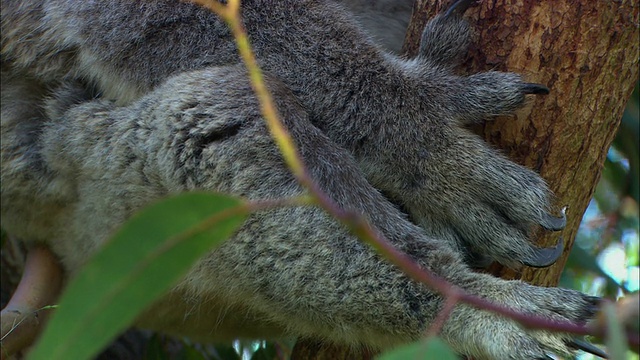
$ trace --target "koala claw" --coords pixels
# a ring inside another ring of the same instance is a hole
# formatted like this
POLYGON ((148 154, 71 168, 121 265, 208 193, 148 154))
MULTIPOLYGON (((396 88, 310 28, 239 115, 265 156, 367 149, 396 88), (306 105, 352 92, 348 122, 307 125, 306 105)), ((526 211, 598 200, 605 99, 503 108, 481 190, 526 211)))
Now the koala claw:
POLYGON ((541 84, 531 83, 524 83, 522 88, 522 92, 525 94, 546 95, 550 93, 550 92, 549 88, 541 84))
POLYGON ((465 13, 467 9, 477 4, 477 0, 458 0, 450 6, 447 10, 444 15, 445 18, 448 18, 452 16, 460 16, 465 13))
POLYGON ((591 306, 588 310, 588 317, 592 317, 600 310, 602 303, 603 299, 601 297, 593 296, 588 296, 587 298, 590 302, 591 306))
POLYGON ((599 357, 606 359, 610 358, 609 357, 606 352, 594 345, 586 341, 579 339, 575 339, 566 342, 567 346, 576 349, 581 350, 599 357))
POLYGON ((554 248, 538 248, 534 250, 534 254, 529 257, 524 259, 523 262, 526 265, 532 267, 541 268, 550 266, 554 264, 563 252, 564 246, 564 242, 561 236, 558 243, 554 248))
POLYGON ((566 207, 562 209, 562 215, 559 217, 552 216, 547 214, 544 219, 540 223, 541 226, 548 230, 555 231, 559 231, 564 229, 566 225, 566 207))

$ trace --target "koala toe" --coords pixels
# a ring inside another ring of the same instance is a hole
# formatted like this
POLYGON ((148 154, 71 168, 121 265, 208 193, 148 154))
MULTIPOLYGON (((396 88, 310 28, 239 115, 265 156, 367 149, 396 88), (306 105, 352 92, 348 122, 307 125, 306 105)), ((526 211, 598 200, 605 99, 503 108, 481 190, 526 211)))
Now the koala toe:
POLYGON ((519 268, 522 264, 535 267, 544 267, 552 265, 562 254, 564 247, 562 239, 553 248, 539 248, 530 243, 527 233, 486 204, 475 202, 451 209, 450 216, 450 223, 456 230, 464 244, 471 249, 471 253, 477 253, 510 267, 519 268))
POLYGON ((560 216, 550 214, 550 200, 552 196, 544 180, 534 171, 510 161, 495 150, 484 145, 478 137, 465 131, 460 131, 460 143, 473 148, 475 157, 467 159, 465 166, 470 173, 469 180, 470 192, 479 196, 483 202, 489 205, 508 220, 524 231, 528 231, 532 225, 538 225, 548 230, 556 231, 564 229, 566 225, 566 209, 563 209, 560 216))
POLYGON ((583 351, 605 359, 609 358, 608 354, 601 349, 594 345, 584 340, 578 339, 573 339, 566 342, 567 346, 576 350, 581 350, 583 351))
POLYGON ((550 91, 545 85, 525 82, 520 75, 514 73, 493 71, 478 73, 460 79, 458 86, 459 92, 452 102, 456 104, 455 109, 456 117, 460 123, 465 124, 475 123, 498 116, 511 115, 525 104, 527 94, 546 95, 550 91))
POLYGON ((557 216, 551 213, 551 202, 552 194, 545 182, 539 175, 531 170, 497 156, 486 166, 494 166, 493 171, 479 176, 476 183, 477 188, 487 189, 481 199, 499 212, 504 215, 506 219, 528 233, 532 226, 539 226, 550 231, 559 231, 565 229, 567 222, 565 206, 557 216))
POLYGON ((548 230, 554 231, 558 231, 563 230, 566 226, 567 222, 566 215, 566 207, 563 207, 560 218, 550 214, 545 214, 543 215, 539 224, 543 227, 548 230))
POLYGON ((523 83, 522 86, 522 92, 525 94, 546 95, 550 93, 550 92, 549 88, 541 84, 531 83, 523 83))
POLYGON ((403 187, 404 191, 395 196, 401 199, 412 219, 431 235, 440 238, 445 238, 464 254, 470 265, 477 266, 494 260, 513 268, 519 268, 522 264, 534 267, 544 267, 552 265, 560 257, 564 248, 561 240, 552 248, 537 248, 529 240, 532 227, 537 226, 554 231, 562 230, 566 225, 565 210, 558 217, 550 213, 550 200, 552 196, 544 180, 535 172, 512 162, 495 150, 488 147, 479 137, 462 128, 452 127, 448 149, 438 154, 437 166, 434 161, 421 163, 422 180, 403 187), (431 174, 452 174, 455 176, 435 177, 431 174))
POLYGON ((508 266, 517 268, 523 264, 535 267, 545 267, 554 263, 563 252, 563 242, 559 240, 556 246, 549 248, 539 248, 530 243, 529 236, 533 226, 541 226, 546 229, 556 231, 563 229, 566 225, 566 217, 564 209, 558 217, 549 212, 551 194, 545 182, 537 173, 520 165, 513 163, 493 149, 486 146, 480 138, 464 129, 460 129, 455 134, 450 147, 444 157, 451 168, 445 171, 458 176, 446 179, 448 185, 444 185, 437 189, 426 187, 428 195, 421 196, 412 208, 424 207, 423 213, 428 214, 422 218, 430 221, 418 222, 424 227, 432 226, 437 213, 447 209, 445 218, 435 223, 447 223, 463 250, 468 248, 470 254, 481 254, 483 261, 489 258, 508 266))
MULTIPOLYGON (((577 351, 583 351, 602 358, 609 358, 606 352, 598 347, 584 340, 573 338, 566 334, 561 334, 544 331, 533 331, 530 336, 534 338, 539 343, 541 348, 547 353, 551 353, 564 356, 570 356, 575 355, 577 351)), ((556 357, 551 357, 549 358, 553 359, 556 357)))
POLYGON ((547 267, 553 265, 559 258, 561 256, 564 249, 564 242, 562 238, 560 238, 556 246, 549 248, 534 248, 529 256, 524 257, 522 261, 524 265, 540 268, 547 267))
POLYGON ((467 51, 470 43, 471 31, 469 24, 462 18, 462 14, 472 5, 477 1, 473 0, 459 0, 443 13, 435 17, 426 24, 422 34, 419 51, 419 58, 440 66, 444 68, 453 68, 459 64, 462 60, 463 56, 467 51))
MULTIPOLYGON (((557 321, 568 321, 578 324, 583 324, 593 318, 598 310, 601 299, 596 297, 588 296, 573 290, 558 288, 546 288, 534 286, 518 282, 513 296, 521 297, 515 301, 510 301, 511 305, 515 304, 519 312, 530 313, 557 321)), ((502 358, 517 359, 545 358, 548 354, 573 355, 578 350, 585 351, 601 357, 606 357, 606 353, 592 344, 565 333, 551 332, 544 330, 527 330, 518 326, 517 332, 512 329, 512 335, 523 347, 510 347, 502 358)))

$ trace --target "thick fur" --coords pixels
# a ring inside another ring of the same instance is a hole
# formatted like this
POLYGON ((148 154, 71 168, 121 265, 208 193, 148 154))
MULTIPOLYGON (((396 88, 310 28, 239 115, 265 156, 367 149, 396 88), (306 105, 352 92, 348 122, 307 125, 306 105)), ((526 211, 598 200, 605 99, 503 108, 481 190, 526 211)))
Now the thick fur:
MULTIPOLYGON (((220 191, 260 200, 298 195, 303 191, 291 176, 268 133, 226 25, 214 15, 196 6, 169 0, 145 1, 2 1, 2 227, 23 239, 48 243, 71 273, 123 222, 142 206, 167 195, 192 190, 220 191)), ((426 26, 419 57, 406 61, 384 52, 343 8, 330 1, 243 1, 243 20, 281 115, 298 146, 314 180, 342 207, 362 213, 394 244, 425 267, 467 291, 519 310, 561 320, 584 322, 594 313, 594 300, 573 290, 542 288, 472 272, 463 261, 468 255, 482 253, 509 266, 518 266, 534 249, 527 239, 530 227, 548 221, 548 190, 537 174, 509 161, 460 126, 492 116, 511 113, 524 103, 527 85, 516 74, 491 72, 462 77, 451 72, 469 43, 469 28, 458 14, 437 17, 426 26), (411 222, 380 191, 408 212, 411 222)), ((140 319, 138 325, 206 340, 243 337, 305 336, 381 348, 422 337, 442 306, 442 299, 426 287, 411 281, 318 208, 296 207, 255 213, 231 240, 199 262, 175 290, 140 319)), ((457 352, 483 359, 541 359, 547 352, 570 353, 565 335, 530 331, 496 315, 460 304, 443 327, 442 336, 457 352)))
POLYGON ((386 49, 395 53, 400 53, 404 40, 405 33, 408 26, 413 4, 413 0, 334 0, 335 2, 343 4, 354 14, 356 18, 374 39, 376 43, 380 44, 386 49))
MULTIPOLYGON (((544 182, 537 174, 506 159, 460 126, 492 116, 511 113, 523 104, 526 85, 517 74, 490 72, 464 77, 452 75, 451 70, 469 40, 469 29, 459 17, 437 18, 426 27, 419 58, 402 60, 385 53, 372 42, 345 10, 332 3, 319 2, 245 1, 243 5, 243 18, 261 66, 285 83, 310 114, 312 122, 340 146, 351 152, 370 182, 406 209, 413 219, 430 233, 465 251, 469 250, 515 267, 534 250, 528 240, 528 232, 532 224, 545 224, 548 218, 548 191, 544 182)), ((23 70, 48 84, 66 78, 80 78, 95 84, 104 98, 126 105, 155 87, 172 74, 190 70, 238 63, 236 49, 226 25, 213 14, 192 5, 169 0, 141 2, 123 0, 97 3, 59 0, 44 2, 3 1, 3 60, 11 64, 13 74, 23 70)))

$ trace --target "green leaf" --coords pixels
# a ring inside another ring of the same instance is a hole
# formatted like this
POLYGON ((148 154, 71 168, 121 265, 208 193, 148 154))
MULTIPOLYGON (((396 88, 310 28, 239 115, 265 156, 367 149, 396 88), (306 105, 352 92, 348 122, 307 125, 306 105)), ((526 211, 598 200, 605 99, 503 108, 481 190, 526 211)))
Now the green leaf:
POLYGON ((457 355, 443 341, 436 337, 430 337, 425 340, 397 348, 388 352, 383 353, 379 358, 379 360, 426 360, 430 359, 437 360, 458 360, 457 355))
POLYGON ((153 334, 153 335, 146 345, 146 349, 144 357, 144 360, 170 360, 163 348, 163 345, 158 334, 153 334))
POLYGON ((30 357, 34 360, 49 360, 88 359, 94 356, 114 337, 128 326, 142 310, 167 291, 183 277, 198 258, 232 235, 245 219, 249 210, 240 200, 224 195, 200 193, 188 193, 166 199, 147 208, 132 217, 78 273, 70 283, 61 298, 59 305, 43 335, 30 357))
POLYGON ((177 355, 175 360, 206 360, 204 356, 204 355, 191 345, 185 344, 184 346, 177 355))

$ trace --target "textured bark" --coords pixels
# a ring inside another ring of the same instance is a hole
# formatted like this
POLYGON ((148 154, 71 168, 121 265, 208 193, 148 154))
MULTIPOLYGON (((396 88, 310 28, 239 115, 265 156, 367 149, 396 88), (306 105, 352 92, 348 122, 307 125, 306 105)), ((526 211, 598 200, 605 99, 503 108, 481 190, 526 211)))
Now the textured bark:
MULTIPOLYGON (((556 207, 568 206, 568 223, 566 229, 559 233, 537 232, 533 241, 541 245, 554 245, 560 235, 565 239, 565 252, 555 265, 545 269, 526 268, 518 272, 495 265, 491 269, 494 274, 506 278, 518 278, 537 285, 550 286, 557 285, 581 220, 598 182, 609 147, 614 137, 628 99, 638 78, 638 15, 639 5, 637 0, 608 1, 576 0, 535 1, 531 0, 499 1, 483 1, 465 14, 473 25, 476 35, 463 71, 472 72, 491 70, 511 71, 523 74, 527 81, 545 84, 552 90, 549 96, 532 98, 529 104, 514 117, 496 119, 474 129, 477 133, 502 150, 513 160, 538 171, 547 181, 557 197, 556 207)), ((424 23, 452 1, 445 0, 416 0, 414 11, 405 42, 404 52, 410 55, 415 55, 424 23)), ((348 356, 338 357, 341 351, 310 341, 295 345, 294 356, 317 359, 354 359, 348 356), (325 348, 331 348, 331 352, 327 354, 325 348)))

